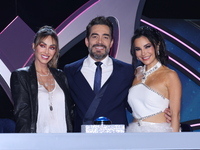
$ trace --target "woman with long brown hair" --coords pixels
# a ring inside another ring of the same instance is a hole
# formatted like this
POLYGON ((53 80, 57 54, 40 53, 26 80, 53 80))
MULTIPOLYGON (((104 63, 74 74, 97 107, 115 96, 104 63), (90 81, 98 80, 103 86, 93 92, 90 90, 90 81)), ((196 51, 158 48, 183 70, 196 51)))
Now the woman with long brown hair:
POLYGON ((59 133, 72 132, 71 111, 72 103, 69 91, 66 77, 62 71, 57 68, 57 64, 59 53, 58 38, 56 33, 54 29, 50 26, 42 26, 36 34, 33 42, 32 47, 34 51, 34 61, 30 66, 18 69, 12 73, 11 78, 11 87, 12 97, 14 101, 14 114, 16 122, 16 132, 39 133, 59 133))

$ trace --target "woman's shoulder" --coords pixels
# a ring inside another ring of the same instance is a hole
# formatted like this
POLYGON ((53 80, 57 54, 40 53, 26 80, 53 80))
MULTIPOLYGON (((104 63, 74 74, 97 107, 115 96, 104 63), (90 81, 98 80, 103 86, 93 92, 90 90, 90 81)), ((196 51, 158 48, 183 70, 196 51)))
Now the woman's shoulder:
POLYGON ((35 69, 34 61, 33 63, 28 66, 27 66, 20 68, 17 69, 13 71, 13 73, 26 74, 30 72, 31 73, 36 72, 35 69))
POLYGON ((143 72, 143 66, 138 66, 135 70, 134 74, 135 76, 134 83, 132 84, 139 84, 137 83, 141 82, 142 79, 144 75, 143 72))
POLYGON ((166 66, 163 67, 163 72, 166 76, 170 77, 177 76, 177 75, 176 71, 175 71, 171 69, 166 66))
POLYGON ((29 70, 30 66, 26 66, 26 67, 19 68, 14 71, 23 72, 27 72, 29 70))
POLYGON ((55 76, 61 77, 65 77, 65 75, 63 71, 63 70, 56 68, 50 68, 51 73, 55 76))
POLYGON ((50 71, 54 73, 63 73, 63 70, 56 68, 50 68, 50 71))
POLYGON ((179 79, 178 75, 176 71, 169 68, 165 66, 164 66, 163 70, 162 75, 165 76, 165 81, 168 82, 172 82, 173 81, 174 83, 175 80, 179 80, 179 79))
POLYGON ((25 66, 27 67, 19 68, 17 69, 12 72, 14 74, 27 74, 29 71, 30 66, 25 66))
POLYGON ((50 68, 50 70, 57 72, 64 72, 60 69, 58 68, 50 68))
POLYGON ((28 67, 19 68, 15 70, 11 73, 11 80, 17 80, 21 79, 25 80, 25 79, 29 80, 29 78, 32 73, 31 71, 30 73, 30 66, 26 66, 28 67))
POLYGON ((180 92, 181 90, 181 81, 179 77, 177 72, 176 71, 169 68, 166 68, 165 75, 165 81, 164 79, 165 84, 167 87, 169 91, 177 90, 177 94, 179 89, 180 92))

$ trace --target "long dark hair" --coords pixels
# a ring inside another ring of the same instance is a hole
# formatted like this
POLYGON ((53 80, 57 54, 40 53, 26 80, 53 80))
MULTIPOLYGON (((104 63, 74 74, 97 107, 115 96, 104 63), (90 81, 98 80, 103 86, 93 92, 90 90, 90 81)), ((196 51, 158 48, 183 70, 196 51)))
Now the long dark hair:
POLYGON ((146 37, 150 42, 153 46, 155 50, 155 55, 157 59, 157 60, 161 62, 161 64, 166 65, 168 60, 168 56, 166 52, 166 45, 164 40, 160 32, 156 29, 149 26, 141 26, 135 31, 133 36, 131 40, 131 51, 132 59, 132 63, 135 68, 138 66, 138 61, 136 55, 134 43, 135 39, 136 39, 142 36, 146 37), (159 46, 159 56, 158 53, 156 51, 156 47, 159 46))

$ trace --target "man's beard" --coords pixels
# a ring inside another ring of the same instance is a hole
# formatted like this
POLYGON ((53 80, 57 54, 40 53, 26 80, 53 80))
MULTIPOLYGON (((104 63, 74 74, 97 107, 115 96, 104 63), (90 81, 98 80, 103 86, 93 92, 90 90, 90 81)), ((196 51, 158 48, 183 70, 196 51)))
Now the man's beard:
POLYGON ((98 44, 96 44, 92 46, 92 48, 88 48, 89 53, 91 57, 97 60, 103 60, 109 53, 109 49, 106 49, 108 48, 104 45, 98 44), (101 46, 105 48, 105 53, 103 54, 99 54, 92 51, 93 46, 94 47, 96 47, 97 46, 101 46))

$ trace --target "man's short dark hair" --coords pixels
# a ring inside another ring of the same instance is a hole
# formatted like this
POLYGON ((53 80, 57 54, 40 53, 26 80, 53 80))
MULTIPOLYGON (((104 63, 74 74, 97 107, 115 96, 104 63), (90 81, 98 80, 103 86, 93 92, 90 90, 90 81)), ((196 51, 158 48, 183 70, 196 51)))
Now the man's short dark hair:
POLYGON ((111 21, 106 17, 102 16, 99 16, 95 18, 90 21, 86 28, 86 36, 88 39, 91 31, 92 26, 97 25, 104 25, 108 26, 110 30, 111 38, 113 38, 113 26, 111 21))

